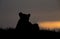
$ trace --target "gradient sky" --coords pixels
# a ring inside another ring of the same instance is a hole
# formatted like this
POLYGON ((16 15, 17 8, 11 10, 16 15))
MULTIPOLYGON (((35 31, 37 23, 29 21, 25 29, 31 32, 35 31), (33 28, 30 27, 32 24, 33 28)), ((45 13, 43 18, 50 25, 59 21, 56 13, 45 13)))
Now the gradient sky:
POLYGON ((28 13, 32 14, 31 15, 30 20, 32 23, 35 23, 43 21, 56 21, 60 20, 60 2, 59 4, 60 0, 0 0, 0 26, 1 28, 12 27, 14 28, 16 25, 19 18, 18 13, 19 12, 21 11, 27 14, 28 13))

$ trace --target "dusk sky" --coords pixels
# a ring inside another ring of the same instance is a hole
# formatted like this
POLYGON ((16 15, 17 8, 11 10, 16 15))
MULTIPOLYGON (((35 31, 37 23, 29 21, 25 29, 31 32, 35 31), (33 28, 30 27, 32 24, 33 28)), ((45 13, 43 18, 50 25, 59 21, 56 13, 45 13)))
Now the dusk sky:
POLYGON ((17 23, 19 18, 18 14, 20 11, 26 14, 30 13, 31 15, 30 20, 33 24, 34 23, 45 21, 60 21, 60 2, 59 4, 60 0, 0 0, 0 26, 1 28, 12 27, 14 28, 15 27, 17 23))

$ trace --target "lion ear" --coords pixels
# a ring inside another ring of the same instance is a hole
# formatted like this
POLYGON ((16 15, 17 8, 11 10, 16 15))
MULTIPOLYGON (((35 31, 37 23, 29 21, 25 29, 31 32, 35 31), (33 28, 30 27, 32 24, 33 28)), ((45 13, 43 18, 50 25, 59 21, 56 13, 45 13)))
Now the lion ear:
POLYGON ((28 14, 28 17, 30 17, 30 14, 28 14))
POLYGON ((19 15, 20 16, 24 13, 20 12, 19 15))

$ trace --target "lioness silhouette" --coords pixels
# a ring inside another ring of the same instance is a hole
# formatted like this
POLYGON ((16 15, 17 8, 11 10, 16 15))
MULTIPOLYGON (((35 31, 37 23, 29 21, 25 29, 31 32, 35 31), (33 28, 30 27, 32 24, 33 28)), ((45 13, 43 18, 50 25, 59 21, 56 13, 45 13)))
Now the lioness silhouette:
POLYGON ((30 14, 24 14, 21 12, 20 11, 19 16, 20 18, 17 24, 16 29, 17 31, 24 32, 33 32, 35 28, 34 29, 34 25, 30 22, 29 23, 30 14))
POLYGON ((22 31, 26 32, 24 31, 32 31, 32 25, 29 21, 30 14, 23 14, 21 11, 19 14, 20 19, 19 20, 16 28, 17 30, 22 32, 22 31))

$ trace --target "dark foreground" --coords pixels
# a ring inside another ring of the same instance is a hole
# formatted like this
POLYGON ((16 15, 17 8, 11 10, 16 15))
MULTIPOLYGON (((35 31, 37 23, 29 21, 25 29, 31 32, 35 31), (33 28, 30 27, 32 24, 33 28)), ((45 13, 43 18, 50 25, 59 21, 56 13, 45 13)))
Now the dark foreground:
MULTIPOLYGON (((39 33, 57 33, 57 32, 54 31, 49 31, 49 30, 39 30, 38 24, 36 23, 36 24, 33 24, 29 21, 29 18, 30 18, 30 14, 23 14, 22 12, 19 13, 19 17, 21 18, 18 21, 17 25, 17 24, 15 29, 12 29, 12 28, 6 29, 5 31, 4 29, 0 29, 0 34, 2 31, 4 33, 6 32, 6 33, 19 33, 19 32, 28 32, 31 33, 31 32, 39 32, 39 33)), ((59 32, 58 33, 59 33, 59 32)))
POLYGON ((11 33, 15 32, 13 33, 25 32, 31 32, 34 33, 32 32, 44 33, 60 33, 60 32, 51 31, 47 30, 43 30, 35 31, 19 31, 15 29, 9 29, 3 30, 5 29, 0 29, 0 32, 4 32, 2 33, 6 32, 10 33, 13 32, 11 33))

